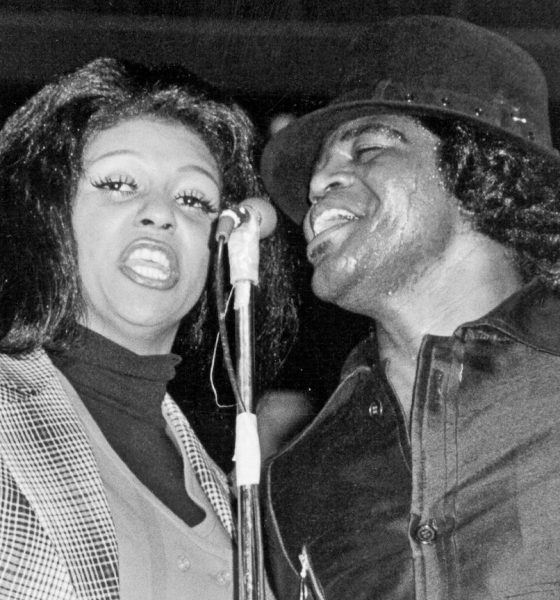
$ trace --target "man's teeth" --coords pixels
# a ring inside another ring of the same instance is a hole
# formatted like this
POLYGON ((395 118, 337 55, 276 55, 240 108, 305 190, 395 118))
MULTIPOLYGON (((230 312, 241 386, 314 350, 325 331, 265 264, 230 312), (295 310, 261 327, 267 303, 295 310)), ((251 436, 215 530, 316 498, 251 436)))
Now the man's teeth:
POLYGON ((357 220, 358 217, 353 213, 345 209, 337 208, 328 209, 320 213, 313 221, 313 231, 315 235, 317 235, 330 228, 337 225, 342 221, 348 221, 357 220))

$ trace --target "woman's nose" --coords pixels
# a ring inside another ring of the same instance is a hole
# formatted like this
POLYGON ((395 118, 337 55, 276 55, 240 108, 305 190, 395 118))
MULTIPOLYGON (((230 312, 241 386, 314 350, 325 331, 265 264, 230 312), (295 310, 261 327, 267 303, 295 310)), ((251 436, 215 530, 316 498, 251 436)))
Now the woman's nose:
POLYGON ((145 198, 137 214, 136 221, 139 226, 146 227, 153 227, 157 229, 167 230, 174 229, 176 225, 176 217, 174 209, 175 203, 170 199, 166 199, 161 196, 153 196, 149 198, 145 198))
POLYGON ((332 158, 327 161, 325 161, 316 168, 311 178, 309 188, 309 193, 311 204, 324 197, 330 193, 351 186, 354 181, 355 176, 349 164, 337 158, 332 158))

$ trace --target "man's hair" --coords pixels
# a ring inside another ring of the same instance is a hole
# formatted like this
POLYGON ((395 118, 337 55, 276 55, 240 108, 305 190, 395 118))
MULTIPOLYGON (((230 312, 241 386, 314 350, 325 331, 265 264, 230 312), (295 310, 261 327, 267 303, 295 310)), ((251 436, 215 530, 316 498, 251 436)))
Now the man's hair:
MULTIPOLYGON (((213 154, 223 178, 223 204, 232 206, 247 197, 263 194, 262 186, 253 167, 254 129, 247 115, 235 104, 224 101, 218 93, 185 69, 177 67, 153 68, 102 57, 44 87, 7 120, 0 134, 0 347, 3 351, 20 352, 43 346, 54 349, 64 347, 76 334, 84 306, 77 263, 76 241, 72 229, 72 204, 81 170, 83 149, 92 136, 127 119, 144 116, 182 124, 198 134, 213 154)), ((272 374, 295 330, 295 310, 285 244, 280 234, 261 244, 261 287, 258 300, 269 309, 259 324, 257 346, 268 359, 260 362, 272 374)), ((210 348, 215 329, 209 318, 208 288, 213 284, 211 277, 207 289, 180 329, 177 345, 207 365, 209 356, 201 357, 201 348, 210 348)))
POLYGON ((469 215, 476 230, 512 249, 515 253, 522 276, 526 282, 537 276, 550 288, 560 289, 560 164, 543 153, 531 152, 490 132, 471 125, 461 120, 424 117, 419 119, 421 124, 440 138, 440 164, 448 190, 456 196, 463 211, 469 215))

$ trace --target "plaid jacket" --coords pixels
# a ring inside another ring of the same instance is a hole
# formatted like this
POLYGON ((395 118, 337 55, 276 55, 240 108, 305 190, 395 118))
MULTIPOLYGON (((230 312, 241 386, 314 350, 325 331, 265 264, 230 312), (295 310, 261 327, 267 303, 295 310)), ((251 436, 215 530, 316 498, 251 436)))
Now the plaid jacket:
MULTIPOLYGON (((44 351, 40 350, 24 355, 0 355, 0 598, 14 600, 115 599, 119 597, 118 552, 114 527, 98 470, 84 430, 56 371, 44 351)), ((180 447, 189 460, 226 530, 232 533, 232 522, 225 479, 203 450, 189 424, 171 398, 166 397, 163 404, 163 413, 180 447)))

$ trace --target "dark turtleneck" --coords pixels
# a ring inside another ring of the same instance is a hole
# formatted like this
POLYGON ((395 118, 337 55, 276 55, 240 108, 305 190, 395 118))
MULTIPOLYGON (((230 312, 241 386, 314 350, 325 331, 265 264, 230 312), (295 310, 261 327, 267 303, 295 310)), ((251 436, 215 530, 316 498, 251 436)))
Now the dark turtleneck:
POLYGON ((55 365, 72 384, 109 443, 138 479, 178 516, 191 527, 201 523, 206 513, 188 497, 184 485, 182 458, 165 431, 165 422, 161 412, 161 406, 168 382, 175 376, 175 366, 182 360, 175 354, 141 356, 136 354, 85 328, 81 328, 82 334, 70 349, 61 353, 50 352, 49 356, 55 365))

